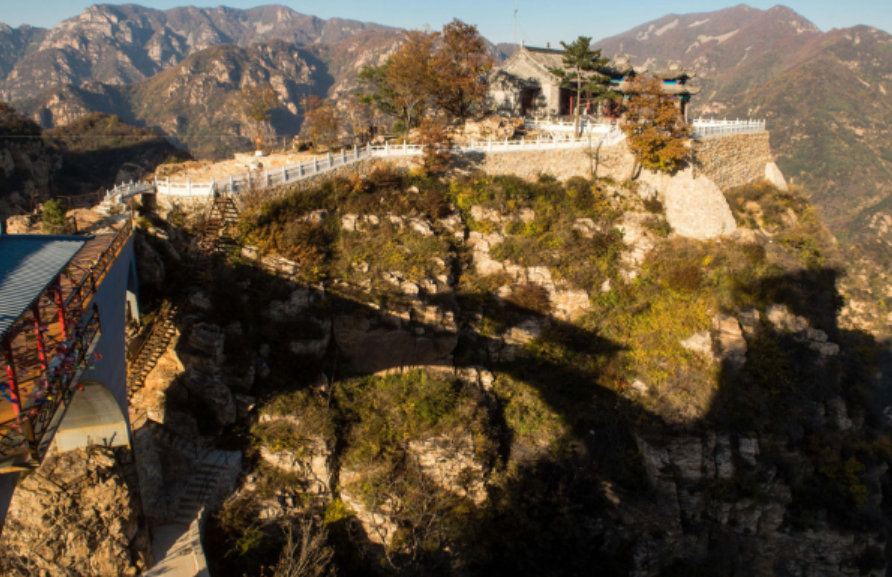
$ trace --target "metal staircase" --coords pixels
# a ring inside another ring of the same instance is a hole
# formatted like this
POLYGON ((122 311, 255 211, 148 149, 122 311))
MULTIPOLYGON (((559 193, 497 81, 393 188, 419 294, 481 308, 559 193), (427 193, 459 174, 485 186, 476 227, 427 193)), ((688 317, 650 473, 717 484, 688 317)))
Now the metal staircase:
POLYGON ((221 195, 217 194, 214 198, 209 208, 201 238, 199 240, 198 245, 202 252, 209 254, 214 254, 222 249, 223 233, 229 225, 237 222, 240 213, 231 195, 221 195))
POLYGON ((160 358, 166 351, 176 332, 174 320, 179 308, 170 301, 165 301, 158 313, 157 317, 152 324, 146 337, 128 367, 128 397, 132 398, 136 391, 144 386, 145 380, 160 358))
MULTIPOLYGON (((179 307, 171 301, 165 301, 147 335, 129 364, 128 373, 128 395, 131 399, 136 391, 142 388, 148 375, 156 365, 159 359, 166 351, 176 332, 174 320, 179 307)), ((227 227, 237 222, 240 212, 231 195, 221 195, 217 194, 210 205, 202 234, 197 243, 199 249, 192 271, 192 281, 199 283, 206 281, 210 271, 210 257, 224 249, 224 233, 227 227)), ((175 298, 184 298, 187 293, 182 293, 175 298)))

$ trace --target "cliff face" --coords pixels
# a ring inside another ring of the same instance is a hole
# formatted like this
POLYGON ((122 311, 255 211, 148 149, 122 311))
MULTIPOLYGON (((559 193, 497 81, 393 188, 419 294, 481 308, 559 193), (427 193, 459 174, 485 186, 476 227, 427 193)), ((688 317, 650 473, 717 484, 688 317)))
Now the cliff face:
POLYGON ((41 133, 40 129, 35 123, 19 114, 5 103, 0 103, 0 129, 7 138, 0 138, 0 173, 3 177, 0 182, 0 211, 6 217, 14 204, 26 210, 30 210, 32 199, 39 201, 48 196, 51 190, 53 171, 59 167, 61 159, 58 151, 48 147, 40 137, 41 133))
MULTIPOLYGON (((804 198, 764 183, 720 192, 715 186, 696 189, 711 200, 693 207, 674 201, 672 187, 655 178, 629 186, 581 179, 526 181, 510 176, 480 176, 440 183, 375 167, 363 173, 282 192, 243 214, 240 257, 217 269, 215 282, 190 301, 190 348, 177 347, 182 364, 200 373, 208 355, 233 367, 208 380, 157 378, 146 392, 149 405, 170 385, 176 398, 191 399, 223 423, 233 418, 219 381, 234 392, 266 398, 249 434, 257 462, 210 531, 221 552, 254 537, 257 525, 270 531, 257 549, 269 564, 278 551, 274 527, 312 517, 327 520, 339 564, 391 572, 510 575, 599 567, 606 575, 652 576, 704 572, 719 575, 884 575, 886 473, 891 455, 885 409, 884 346, 862 330, 838 325, 836 279, 842 268, 834 242, 804 198), (699 219, 712 204, 722 214, 721 241, 684 238, 699 227, 670 225, 699 219)), ((262 561, 248 553, 214 569, 223 575, 249 573, 262 561)))
POLYGON ((140 508, 138 495, 132 486, 134 474, 130 478, 112 450, 94 447, 47 458, 38 470, 20 480, 13 499, 3 532, 0 565, 4 575, 19 577, 42 575, 49 577, 76 575, 102 577, 109 575, 136 576, 152 564, 151 548, 146 528, 139 523, 140 508))

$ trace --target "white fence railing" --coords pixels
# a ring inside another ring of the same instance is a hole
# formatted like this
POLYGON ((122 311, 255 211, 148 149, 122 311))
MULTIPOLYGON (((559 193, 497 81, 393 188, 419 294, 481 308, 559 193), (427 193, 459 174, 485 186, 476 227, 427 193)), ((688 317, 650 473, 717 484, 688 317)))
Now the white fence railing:
MULTIPOLYGON (((551 133, 573 133, 575 126, 574 122, 570 121, 550 121, 546 120, 524 119, 524 125, 526 130, 533 130, 551 133)), ((617 127, 608 122, 598 122, 587 119, 581 119, 579 126, 580 133, 585 134, 606 134, 617 127)))
MULTIPOLYGON (((107 201, 123 202, 136 195, 146 192, 157 192, 162 195, 185 197, 206 197, 215 193, 239 193, 247 190, 273 187, 301 180, 370 158, 387 158, 421 156, 424 146, 404 143, 395 145, 388 142, 383 145, 359 147, 320 157, 293 165, 246 172, 223 179, 206 182, 179 181, 173 182, 169 179, 156 179, 152 182, 134 182, 116 187, 107 193, 107 201)), ((545 127, 556 128, 547 136, 534 139, 477 141, 455 145, 448 149, 452 154, 497 153, 569 149, 593 146, 613 146, 625 139, 625 134, 616 126, 606 123, 589 123, 581 137, 572 136, 573 123, 527 120, 527 127, 537 126, 545 132, 545 127)), ((695 139, 761 132, 765 130, 765 121, 735 121, 698 119, 693 122, 695 139)))
MULTIPOLYGON (((344 150, 339 154, 331 154, 294 165, 247 172, 224 179, 200 183, 193 182, 189 179, 184 182, 173 182, 169 179, 157 180, 150 185, 160 194, 172 196, 193 197, 209 196, 215 191, 219 193, 239 193, 247 190, 268 188, 298 181, 370 158, 391 158, 421 156, 424 146, 404 143, 386 145, 355 147, 350 151, 344 150)), ((591 135, 575 138, 570 136, 556 135, 528 140, 487 140, 455 145, 447 150, 454 154, 495 153, 568 149, 599 145, 612 147, 626 137, 616 128, 595 138, 591 135)))
POLYGON ((124 202, 136 195, 151 191, 154 187, 153 183, 143 182, 139 182, 131 180, 129 183, 123 183, 117 185, 106 193, 106 201, 118 203, 124 202))
POLYGON ((698 119, 693 121, 694 134, 694 138, 699 139, 734 135, 741 134, 751 134, 766 131, 766 120, 724 120, 698 119))

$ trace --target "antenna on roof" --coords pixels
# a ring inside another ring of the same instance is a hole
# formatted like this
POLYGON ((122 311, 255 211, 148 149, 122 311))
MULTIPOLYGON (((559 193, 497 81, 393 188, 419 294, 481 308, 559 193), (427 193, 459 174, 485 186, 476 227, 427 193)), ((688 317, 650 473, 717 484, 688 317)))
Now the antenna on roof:
POLYGON ((517 33, 518 11, 518 0, 515 0, 514 23, 514 43, 516 46, 517 42, 517 33))

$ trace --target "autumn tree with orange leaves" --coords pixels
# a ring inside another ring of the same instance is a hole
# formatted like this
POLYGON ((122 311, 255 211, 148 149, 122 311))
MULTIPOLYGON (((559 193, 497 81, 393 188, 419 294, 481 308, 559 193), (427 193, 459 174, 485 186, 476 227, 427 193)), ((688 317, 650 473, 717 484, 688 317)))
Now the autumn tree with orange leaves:
POLYGON ((360 100, 382 112, 400 119, 407 131, 421 124, 424 117, 442 115, 448 120, 466 118, 474 113, 477 106, 485 99, 487 89, 482 79, 492 67, 493 61, 487 54, 485 45, 476 27, 455 19, 440 32, 415 30, 407 33, 404 44, 382 66, 365 68, 359 77, 365 88, 360 100))
POLYGON ((312 95, 302 99, 302 105, 304 109, 304 122, 303 131, 312 142, 315 149, 322 147, 332 148, 338 144, 339 140, 340 121, 338 112, 333 102, 312 95))
POLYGON ((691 133, 679 110, 671 98, 662 92, 660 81, 651 77, 639 76, 632 83, 632 95, 627 104, 626 120, 624 129, 628 137, 630 148, 643 168, 668 173, 677 172, 684 164, 689 152, 687 146, 691 133))
POLYGON ((442 41, 435 62, 437 77, 437 89, 435 95, 436 106, 454 118, 463 119, 470 117, 476 106, 483 102, 487 93, 487 86, 480 80, 492 70, 493 60, 487 53, 485 44, 476 27, 455 19, 444 27, 441 35, 442 41))

